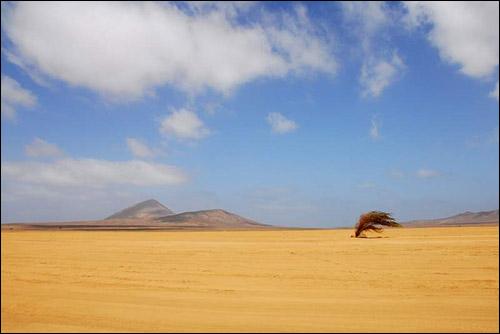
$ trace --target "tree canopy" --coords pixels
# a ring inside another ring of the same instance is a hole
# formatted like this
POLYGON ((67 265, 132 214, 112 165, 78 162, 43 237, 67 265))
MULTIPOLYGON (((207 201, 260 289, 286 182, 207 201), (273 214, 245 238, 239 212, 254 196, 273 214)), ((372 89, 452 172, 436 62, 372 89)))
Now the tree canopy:
POLYGON ((361 215, 355 227, 355 237, 357 238, 364 235, 364 231, 374 231, 378 233, 383 232, 383 226, 392 227, 402 227, 402 225, 396 222, 394 218, 388 213, 380 211, 371 211, 361 215))

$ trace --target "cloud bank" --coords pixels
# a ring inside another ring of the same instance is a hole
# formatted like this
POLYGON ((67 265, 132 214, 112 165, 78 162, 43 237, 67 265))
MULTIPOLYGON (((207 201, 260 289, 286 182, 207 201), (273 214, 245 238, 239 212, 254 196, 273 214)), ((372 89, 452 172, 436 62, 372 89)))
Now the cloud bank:
POLYGON ((6 162, 1 164, 1 172, 2 182, 12 182, 49 186, 82 186, 90 188, 100 188, 112 185, 157 186, 181 184, 187 180, 186 174, 176 167, 167 165, 136 160, 128 161, 112 161, 92 159, 62 159, 50 163, 29 161, 25 162, 6 162))

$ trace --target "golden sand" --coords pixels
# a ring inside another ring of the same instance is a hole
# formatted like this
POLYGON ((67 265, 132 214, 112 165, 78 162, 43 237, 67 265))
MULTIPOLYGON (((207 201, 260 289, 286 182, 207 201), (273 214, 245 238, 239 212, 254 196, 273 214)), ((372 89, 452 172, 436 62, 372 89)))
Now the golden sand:
POLYGON ((156 232, 21 231, 1 233, 1 332, 26 331, 55 331, 244 332, 414 331, 499 332, 499 227, 452 228, 393 229, 384 232, 379 239, 351 239, 349 230, 308 231, 156 232))

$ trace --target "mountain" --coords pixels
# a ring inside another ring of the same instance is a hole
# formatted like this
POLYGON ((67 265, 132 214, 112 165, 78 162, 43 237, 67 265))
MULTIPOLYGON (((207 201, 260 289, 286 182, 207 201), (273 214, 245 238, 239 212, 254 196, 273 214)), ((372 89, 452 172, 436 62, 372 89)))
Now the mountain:
POLYGON ((236 229, 257 229, 278 228, 271 226, 258 223, 254 221, 220 209, 186 212, 175 214, 169 209, 154 199, 150 199, 122 210, 110 216, 103 220, 85 221, 49 222, 39 223, 22 223, 2 224, 2 230, 28 230, 32 229, 37 230, 49 229, 56 230, 213 230, 236 229))
POLYGON ((248 228, 269 227, 271 226, 258 223, 254 221, 220 209, 214 209, 212 210, 204 210, 191 212, 187 212, 156 218, 155 221, 158 222, 171 224, 179 226, 185 226, 215 228, 248 228))
POLYGON ((474 225, 499 224, 499 210, 493 210, 491 211, 473 212, 469 212, 469 211, 459 214, 445 218, 424 220, 415 220, 403 223, 405 226, 412 227, 419 227, 442 226, 458 226, 465 225, 467 226, 474 225))
POLYGON ((2 224, 2 230, 44 230, 48 229, 57 230, 171 230, 175 231, 182 230, 218 230, 235 229, 237 230, 278 228, 270 225, 261 224, 254 221, 220 209, 187 212, 152 218, 152 216, 161 212, 172 212, 155 201, 154 202, 150 201, 143 202, 121 211, 116 214, 111 216, 104 220, 88 221, 55 222, 37 223, 24 223, 2 224), (156 211, 153 209, 162 209, 156 211))
POLYGON ((175 213, 159 202, 153 199, 149 199, 124 209, 106 218, 106 220, 113 219, 128 219, 139 218, 146 219, 162 217, 173 214, 175 213))

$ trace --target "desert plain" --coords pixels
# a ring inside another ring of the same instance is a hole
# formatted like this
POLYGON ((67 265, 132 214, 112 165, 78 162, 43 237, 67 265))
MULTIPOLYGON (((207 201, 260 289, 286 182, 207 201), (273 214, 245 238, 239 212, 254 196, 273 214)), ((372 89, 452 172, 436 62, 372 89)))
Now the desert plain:
POLYGON ((499 226, 478 227, 407 228, 391 229, 364 239, 350 238, 351 230, 183 231, 1 231, 1 332, 69 331, 73 332, 394 332, 499 332, 499 226))

